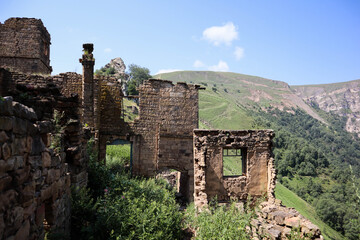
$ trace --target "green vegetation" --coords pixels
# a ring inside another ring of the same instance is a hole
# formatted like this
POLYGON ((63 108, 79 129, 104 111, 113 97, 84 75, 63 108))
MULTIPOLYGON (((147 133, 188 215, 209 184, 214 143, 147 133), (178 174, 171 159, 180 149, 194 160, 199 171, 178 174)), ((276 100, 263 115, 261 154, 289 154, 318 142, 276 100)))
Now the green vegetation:
POLYGON ((118 171, 123 168, 124 159, 128 157, 128 152, 124 147, 121 153, 115 153, 116 147, 109 147, 109 151, 108 159, 112 159, 112 168, 95 161, 97 155, 91 149, 91 145, 89 145, 88 152, 90 153, 89 172, 89 188, 85 189, 74 189, 72 196, 72 230, 71 235, 72 239, 181 239, 182 213, 178 211, 179 207, 175 200, 174 192, 171 188, 164 180, 133 178, 125 171, 118 171), (122 157, 116 162, 116 156, 122 157))
POLYGON ((134 121, 134 119, 138 117, 139 113, 138 112, 139 107, 137 103, 133 100, 125 98, 123 98, 123 113, 124 121, 126 122, 130 122, 134 121), (135 111, 133 110, 136 109, 135 111))
POLYGON ((239 149, 224 149, 223 152, 223 175, 226 176, 236 176, 241 175, 243 174, 242 165, 242 161, 241 150, 239 149))
POLYGON ((148 68, 142 67, 134 64, 130 64, 129 67, 129 73, 130 79, 127 84, 128 85, 127 94, 130 95, 138 95, 138 91, 135 89, 140 86, 139 85, 143 83, 143 81, 148 79, 151 78, 150 71, 148 68))
MULTIPOLYGON (((342 130, 343 126, 343 121, 335 115, 328 114, 326 119, 332 124, 328 126, 322 124, 304 112, 298 109, 291 109, 292 113, 275 109, 267 109, 267 112, 258 113, 256 120, 270 125, 277 133, 274 143, 275 164, 278 170, 278 177, 280 182, 294 192, 313 206, 317 216, 331 227, 344 235, 350 239, 358 239, 360 232, 358 227, 360 224, 360 205, 356 198, 356 189, 353 187, 359 185, 360 153, 360 145, 357 136, 342 130), (348 166, 352 166, 353 174, 348 166)), ((323 113, 323 117, 327 114, 323 113)))
POLYGON ((250 227, 251 218, 252 220, 256 215, 253 209, 245 207, 244 210, 240 210, 234 202, 229 206, 220 206, 216 203, 212 203, 208 209, 203 209, 203 212, 197 213, 195 208, 193 204, 189 205, 186 211, 186 222, 191 228, 196 229, 196 239, 203 240, 211 239, 228 240, 236 240, 251 239, 248 232, 247 227, 250 227))
POLYGON ((276 198, 282 200, 283 204, 288 207, 293 207, 297 209, 304 217, 308 218, 311 222, 319 227, 325 239, 344 239, 344 236, 339 233, 330 227, 325 223, 318 217, 314 208, 308 203, 299 197, 293 192, 288 189, 284 186, 279 183, 276 185, 275 194, 276 198))
POLYGON ((104 76, 112 76, 116 73, 114 68, 112 67, 107 68, 103 67, 101 67, 101 68, 95 71, 95 75, 104 76))
MULTIPOLYGON (((356 136, 345 131, 346 119, 321 111, 315 103, 308 108, 301 100, 296 97, 286 83, 245 75, 233 73, 190 71, 165 73, 155 77, 175 81, 185 81, 210 86, 199 92, 199 127, 214 129, 267 129, 271 128, 275 130, 274 149, 275 160, 279 175, 279 181, 309 203, 316 210, 311 212, 313 217, 321 219, 349 239, 359 239, 360 229, 360 203, 356 193, 356 186, 360 186, 360 139, 356 136), (318 121, 299 108, 299 106, 309 113, 325 120, 327 125, 318 121), (227 88, 227 92, 220 91, 227 88)), ((350 82, 322 86, 326 92, 335 90, 341 87, 347 87, 358 82, 350 82)), ((305 87, 304 93, 317 91, 316 86, 294 86, 293 89, 305 87)), ((333 231, 325 231, 330 239, 339 239, 333 231)), ((294 206, 298 209, 302 206, 294 206)))

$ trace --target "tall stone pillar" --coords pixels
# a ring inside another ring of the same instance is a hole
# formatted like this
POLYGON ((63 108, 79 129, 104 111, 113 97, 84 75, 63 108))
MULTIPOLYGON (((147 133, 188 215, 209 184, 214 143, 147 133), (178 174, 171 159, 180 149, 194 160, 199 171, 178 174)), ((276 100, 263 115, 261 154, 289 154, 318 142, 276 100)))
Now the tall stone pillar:
POLYGON ((83 67, 82 90, 82 103, 83 111, 82 115, 83 119, 83 123, 87 124, 90 127, 94 127, 95 122, 94 109, 94 68, 95 60, 92 53, 93 51, 93 44, 89 43, 85 43, 87 44, 83 44, 83 54, 81 59, 78 60, 82 63, 83 67))

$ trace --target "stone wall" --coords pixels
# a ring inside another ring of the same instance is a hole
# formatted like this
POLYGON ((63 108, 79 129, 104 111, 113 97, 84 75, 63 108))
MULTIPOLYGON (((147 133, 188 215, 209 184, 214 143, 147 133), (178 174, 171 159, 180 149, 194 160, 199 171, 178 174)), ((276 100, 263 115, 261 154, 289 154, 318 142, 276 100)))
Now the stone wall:
POLYGON ((26 73, 37 73, 50 74, 52 70, 50 63, 50 35, 40 19, 28 18, 10 18, 3 24, 0 23, 0 68, 9 68, 14 71, 26 73))
POLYGON ((236 131, 214 130, 194 130, 194 202, 197 207, 201 207, 208 204, 208 201, 216 197, 218 201, 229 201, 230 199, 245 200, 249 194, 254 197, 266 196, 270 201, 274 201, 275 173, 271 149, 272 147, 272 139, 274 136, 273 130, 248 130, 236 131), (226 177, 223 173, 223 149, 241 149, 246 150, 244 162, 245 164, 245 172, 240 176, 234 176, 226 177))
POLYGON ((0 103, 0 183, 0 239, 43 239, 45 227, 48 231, 50 227, 58 232, 69 233, 70 213, 70 178, 63 148, 60 145, 56 152, 50 147, 51 143, 51 130, 55 129, 51 121, 40 121, 33 110, 17 102, 13 102, 11 97, 5 97, 0 103))

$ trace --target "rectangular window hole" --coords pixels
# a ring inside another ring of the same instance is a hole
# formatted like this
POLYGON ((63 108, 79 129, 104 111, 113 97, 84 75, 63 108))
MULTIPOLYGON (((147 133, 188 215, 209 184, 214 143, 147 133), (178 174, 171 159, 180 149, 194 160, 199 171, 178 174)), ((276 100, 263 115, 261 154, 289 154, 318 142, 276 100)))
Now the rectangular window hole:
POLYGON ((246 148, 230 149, 224 148, 222 157, 223 161, 223 176, 241 176, 246 174, 246 148))

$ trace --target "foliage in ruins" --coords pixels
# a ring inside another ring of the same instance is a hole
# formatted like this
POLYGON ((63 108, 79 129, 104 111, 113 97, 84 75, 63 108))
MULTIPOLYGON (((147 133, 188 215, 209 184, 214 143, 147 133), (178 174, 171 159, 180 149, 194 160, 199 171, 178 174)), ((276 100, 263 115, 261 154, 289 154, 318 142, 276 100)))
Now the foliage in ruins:
MULTIPOLYGON (((112 167, 107 166, 94 160, 97 153, 92 152, 91 141, 88 147, 88 152, 90 156, 89 165, 89 188, 73 191, 72 198, 73 209, 72 222, 72 237, 76 239, 181 239, 182 217, 182 213, 178 211, 179 207, 175 200, 175 192, 164 180, 151 178, 150 179, 132 178, 128 172, 119 170, 125 168, 124 163, 126 156, 122 156, 116 164, 114 151, 109 151, 111 156, 106 156, 113 161, 112 167)), ((126 150, 124 155, 127 155, 126 150)))
POLYGON ((134 64, 130 64, 129 67, 129 73, 130 79, 128 82, 127 96, 128 95, 138 95, 138 92, 136 88, 140 86, 139 85, 143 83, 143 81, 148 79, 151 78, 150 71, 148 68, 139 66, 139 65, 134 64))

